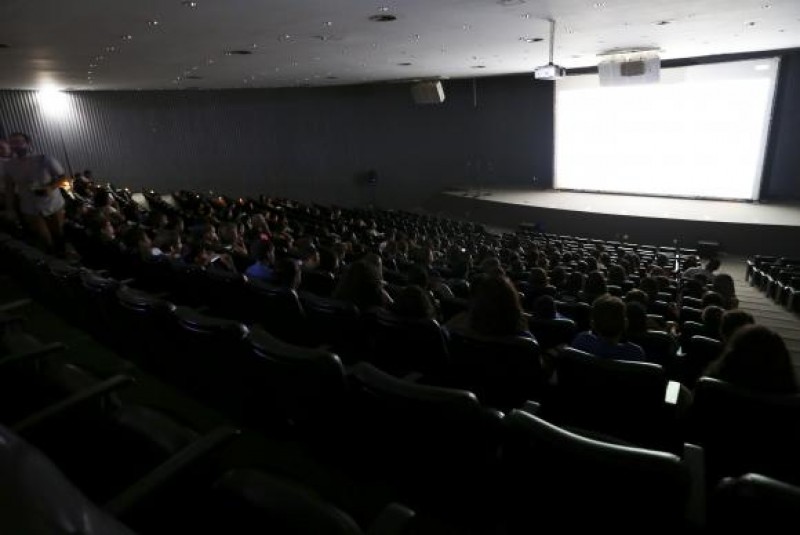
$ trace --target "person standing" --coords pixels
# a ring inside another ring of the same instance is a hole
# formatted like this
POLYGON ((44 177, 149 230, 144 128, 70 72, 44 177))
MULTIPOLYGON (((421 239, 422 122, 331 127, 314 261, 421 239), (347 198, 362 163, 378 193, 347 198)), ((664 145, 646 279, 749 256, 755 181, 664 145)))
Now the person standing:
POLYGON ((60 163, 53 158, 45 155, 32 153, 31 138, 26 134, 17 132, 9 135, 9 144, 15 157, 5 163, 4 178, 6 193, 5 203, 7 215, 13 219, 17 217, 14 203, 15 191, 19 201, 19 211, 26 226, 45 250, 63 255, 64 249, 63 227, 65 202, 58 185, 65 173, 60 163))

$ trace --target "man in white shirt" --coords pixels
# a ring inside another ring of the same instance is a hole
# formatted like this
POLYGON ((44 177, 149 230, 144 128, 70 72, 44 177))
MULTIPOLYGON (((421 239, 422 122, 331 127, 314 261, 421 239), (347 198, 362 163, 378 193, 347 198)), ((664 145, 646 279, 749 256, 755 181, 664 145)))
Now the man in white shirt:
POLYGON ((23 133, 14 133, 9 136, 9 144, 15 157, 4 164, 3 174, 6 192, 6 212, 9 217, 15 218, 14 191, 19 198, 19 207, 24 223, 40 242, 44 249, 62 255, 64 251, 63 231, 65 202, 58 185, 65 174, 62 165, 51 157, 41 154, 32 154, 30 137, 23 133))

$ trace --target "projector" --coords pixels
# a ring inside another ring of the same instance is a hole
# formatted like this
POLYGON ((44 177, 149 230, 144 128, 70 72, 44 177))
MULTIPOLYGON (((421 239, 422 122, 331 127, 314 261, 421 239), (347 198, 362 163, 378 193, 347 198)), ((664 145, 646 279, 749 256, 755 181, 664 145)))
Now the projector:
POLYGON ((542 66, 535 69, 534 72, 535 79, 540 80, 554 81, 566 77, 566 69, 550 62, 548 65, 542 66))

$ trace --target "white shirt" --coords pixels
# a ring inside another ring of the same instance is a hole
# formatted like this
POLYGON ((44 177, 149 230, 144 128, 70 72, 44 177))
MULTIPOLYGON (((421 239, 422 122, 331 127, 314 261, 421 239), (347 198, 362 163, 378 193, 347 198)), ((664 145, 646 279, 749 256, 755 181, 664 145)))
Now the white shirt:
POLYGON ((54 159, 44 155, 32 155, 24 157, 8 160, 4 165, 3 177, 10 177, 13 181, 20 199, 20 209, 23 214, 49 216, 64 208, 65 201, 59 189, 48 191, 43 195, 37 195, 34 191, 52 184, 65 173, 61 164, 54 159))

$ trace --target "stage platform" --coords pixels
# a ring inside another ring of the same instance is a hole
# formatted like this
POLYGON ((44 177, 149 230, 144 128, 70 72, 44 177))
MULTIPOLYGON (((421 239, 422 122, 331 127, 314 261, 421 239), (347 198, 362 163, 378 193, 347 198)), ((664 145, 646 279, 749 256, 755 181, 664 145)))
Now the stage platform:
POLYGON ((538 224, 544 232, 575 235, 592 238, 625 240, 632 243, 669 244, 676 238, 685 247, 696 248, 699 241, 719 242, 722 251, 736 255, 771 254, 800 257, 800 204, 785 204, 686 199, 532 189, 454 189, 440 192, 425 206, 428 210, 452 217, 480 222, 501 228, 514 229, 521 223, 538 224))

